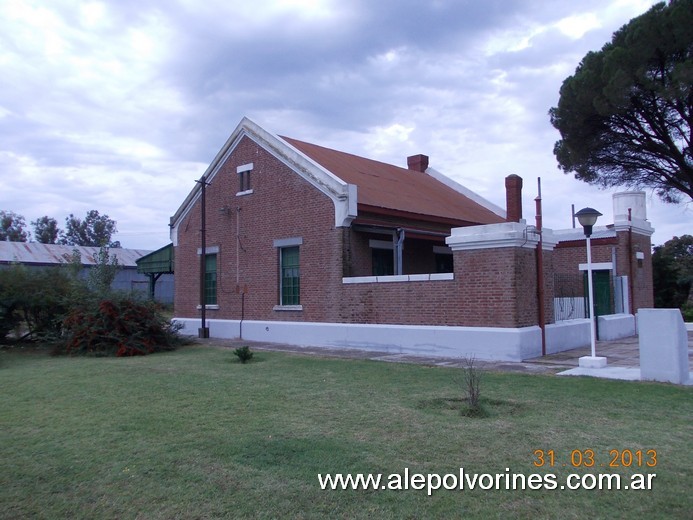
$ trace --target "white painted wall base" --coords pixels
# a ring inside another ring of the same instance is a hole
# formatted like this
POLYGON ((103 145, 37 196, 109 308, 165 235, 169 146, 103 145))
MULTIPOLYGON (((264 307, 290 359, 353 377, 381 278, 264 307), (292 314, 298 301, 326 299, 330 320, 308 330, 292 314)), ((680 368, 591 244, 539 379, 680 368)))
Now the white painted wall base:
POLYGON ((636 332, 635 316, 630 314, 615 314, 611 315, 597 316, 598 323, 599 341, 610 341, 622 338, 634 336, 636 332))
MULTIPOLYGON (((238 320, 206 320, 211 338, 243 339, 302 346, 350 348, 411 355, 461 358, 474 356, 479 360, 500 361, 520 361, 541 356, 541 329, 537 326, 512 329, 496 327, 456 327, 413 325, 372 325, 341 323, 314 323, 283 321, 245 321, 241 324, 238 320)), ((552 354, 590 345, 590 322, 587 318, 557 322, 546 326, 546 354, 552 354)), ((625 315, 600 316, 600 335, 607 335, 610 340, 635 335, 635 319, 633 315, 625 315)), ((195 336, 201 320, 194 318, 173 318, 184 325, 181 334, 195 336)))
MULTIPOLYGON (((541 356, 541 332, 538 326, 515 328, 396 325, 288 322, 280 321, 259 321, 215 320, 207 320, 211 337, 282 343, 291 345, 348 348, 415 355, 458 358, 475 356, 479 360, 497 360, 520 361, 541 356)), ((587 318, 557 322, 546 326, 546 347, 547 355, 590 345, 589 322, 587 318)), ((613 319, 606 319, 603 326, 613 340, 635 334, 623 323, 634 323, 633 315, 614 315, 613 319)), ((196 335, 201 320, 188 318, 173 318, 184 325, 181 333, 187 335, 196 335)))
MULTIPOLYGON (((380 325, 270 321, 242 321, 242 338, 251 341, 261 341, 302 346, 315 346, 347 348, 436 357, 475 357, 480 360, 495 360, 520 361, 541 355, 541 332, 539 327, 504 328, 434 326, 380 325)), ((207 320, 211 338, 240 338, 240 323, 236 320, 207 320)), ((181 333, 187 335, 197 335, 200 319, 173 318, 184 325, 181 333)))
POLYGON ((590 320, 585 318, 562 321, 552 324, 546 326, 546 353, 551 354, 565 351, 590 345, 590 320))

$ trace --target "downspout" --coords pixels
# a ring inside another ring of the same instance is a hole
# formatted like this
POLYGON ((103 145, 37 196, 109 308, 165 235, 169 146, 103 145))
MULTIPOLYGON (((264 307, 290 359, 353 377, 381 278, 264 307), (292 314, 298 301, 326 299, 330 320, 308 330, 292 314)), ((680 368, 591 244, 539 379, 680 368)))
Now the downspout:
POLYGON ((241 319, 239 323, 239 339, 243 340, 242 329, 244 318, 244 303, 245 291, 241 291, 241 319))
POLYGON ((239 267, 240 245, 240 216, 241 208, 237 207, 236 231, 236 282, 237 288, 239 285, 239 267))
POLYGON ((632 208, 628 208, 628 219, 629 223, 628 238, 628 253, 629 275, 629 294, 630 308, 629 310, 634 316, 636 312, 635 306, 634 287, 634 282, 633 257, 632 234, 632 208))
POLYGON ((405 232, 403 228, 397 228, 396 233, 397 238, 395 248, 396 261, 395 268, 395 275, 400 275, 403 273, 402 258, 403 244, 405 237, 405 232))
POLYGON ((239 267, 240 263, 239 259, 240 257, 240 220, 241 208, 237 206, 236 231, 236 292, 241 291, 241 316, 239 324, 239 339, 243 339, 242 329, 244 318, 244 303, 245 291, 240 288, 240 271, 239 267))
POLYGON ((539 240, 537 246, 537 287, 538 309, 538 316, 539 326, 541 330, 541 336, 542 356, 546 355, 546 322, 544 303, 545 298, 544 289, 543 251, 542 214, 541 179, 538 177, 538 195, 535 200, 536 206, 536 228, 539 235, 539 240))

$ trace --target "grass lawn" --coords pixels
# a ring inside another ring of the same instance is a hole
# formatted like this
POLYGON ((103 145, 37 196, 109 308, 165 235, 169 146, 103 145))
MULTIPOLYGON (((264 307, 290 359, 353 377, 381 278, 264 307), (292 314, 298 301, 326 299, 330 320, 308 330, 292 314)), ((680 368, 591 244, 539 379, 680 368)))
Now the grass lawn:
POLYGON ((0 518, 463 518, 691 518, 693 514, 693 389, 665 385, 550 376, 484 373, 481 394, 488 417, 471 419, 460 412, 463 394, 460 370, 366 361, 323 359, 260 351, 250 364, 240 364, 229 350, 191 346, 173 352, 137 358, 55 358, 43 353, 0 350, 0 518), (469 473, 555 474, 559 487, 571 473, 617 472, 627 479, 635 473, 656 473, 651 490, 436 490, 429 497, 425 490, 321 490, 318 473, 382 473, 384 484, 390 474, 418 473, 459 474, 460 468, 469 473), (631 467, 609 468, 610 450, 657 450, 656 466, 631 467), (572 450, 594 450, 595 468, 570 468, 572 450), (554 467, 534 468, 536 450, 554 451, 554 467))

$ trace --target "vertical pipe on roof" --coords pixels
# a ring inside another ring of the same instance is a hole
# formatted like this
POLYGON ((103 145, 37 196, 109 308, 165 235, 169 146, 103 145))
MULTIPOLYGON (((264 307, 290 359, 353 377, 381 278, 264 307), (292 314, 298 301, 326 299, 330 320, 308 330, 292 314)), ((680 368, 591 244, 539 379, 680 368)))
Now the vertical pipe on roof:
POLYGON ((542 356, 546 356, 546 323, 544 301, 545 300, 544 285, 543 254, 543 235, 542 231, 543 225, 542 209, 541 186, 541 179, 538 177, 538 195, 535 200, 536 206, 536 226, 539 236, 539 240, 537 246, 537 287, 538 309, 538 316, 539 326, 541 330, 541 340, 542 356))

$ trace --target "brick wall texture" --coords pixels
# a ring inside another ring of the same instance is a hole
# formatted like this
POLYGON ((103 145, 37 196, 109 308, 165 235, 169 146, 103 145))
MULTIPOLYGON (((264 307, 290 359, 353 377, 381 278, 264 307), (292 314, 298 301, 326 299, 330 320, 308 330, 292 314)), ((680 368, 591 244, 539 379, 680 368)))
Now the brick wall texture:
MULTIPOLYGON (((654 307, 651 247, 651 240, 649 236, 626 230, 616 232, 616 237, 591 240, 592 258, 593 263, 611 262, 616 258, 616 276, 627 276, 629 289, 631 314, 642 308, 650 308, 654 307), (642 261, 638 261, 635 253, 643 253, 644 257, 642 261)), ((586 244, 585 240, 560 243, 554 251, 554 267, 556 273, 570 274, 578 272, 578 265, 586 262, 586 244)))
MULTIPOLYGON (((207 319, 283 320, 317 322, 516 327, 535 325, 538 321, 536 254, 535 249, 505 248, 454 252, 454 280, 357 284, 342 284, 342 276, 369 276, 371 272, 371 252, 368 239, 391 240, 391 236, 360 232, 334 226, 334 204, 328 197, 248 137, 243 137, 206 188, 206 246, 218 248, 217 289, 218 308, 207 308, 207 319), (279 310, 279 253, 273 241, 300 237, 300 310, 279 310), (253 162, 250 182, 251 194, 239 195, 239 177, 235 168, 253 162)), ((200 204, 198 199, 178 221, 175 254, 175 316, 199 318, 199 292, 200 204)), ((405 242, 404 273, 434 272, 433 245, 443 243, 442 238, 410 237, 405 242)), ((557 254, 544 251, 546 322, 553 322, 553 269, 568 265, 568 251, 557 254)), ((642 271, 642 278, 634 281, 647 285, 648 272, 642 271)), ((579 262, 579 247, 572 252, 575 265, 579 262)), ((637 242, 648 256, 650 249, 637 242)), ((442 231, 442 227, 430 225, 431 230, 442 231)))

